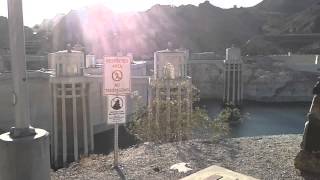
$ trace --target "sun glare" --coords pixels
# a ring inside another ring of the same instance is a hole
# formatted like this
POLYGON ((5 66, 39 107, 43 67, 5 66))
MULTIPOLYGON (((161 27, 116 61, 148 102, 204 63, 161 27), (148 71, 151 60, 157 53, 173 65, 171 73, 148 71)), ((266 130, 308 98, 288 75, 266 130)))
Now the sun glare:
POLYGON ((108 1, 104 1, 103 4, 108 7, 112 10, 116 12, 125 12, 136 11, 140 11, 145 9, 149 7, 151 5, 147 2, 149 1, 135 1, 121 0, 113 1, 115 0, 112 0, 108 1))
MULTIPOLYGON (((24 19, 25 25, 32 26, 41 23, 43 19, 50 19, 54 17, 58 14, 67 14, 71 9, 75 10, 94 5, 101 4, 107 7, 113 11, 117 13, 130 12, 140 11, 144 11, 156 4, 162 4, 173 5, 178 6, 184 4, 190 4, 197 5, 206 0, 23 0, 24 19)), ((225 8, 229 8, 234 5, 243 6, 251 6, 261 1, 262 0, 252 0, 248 1, 240 0, 210 0, 211 3, 217 6, 225 8)), ((0 16, 7 16, 7 0, 0 0, 0 16)))

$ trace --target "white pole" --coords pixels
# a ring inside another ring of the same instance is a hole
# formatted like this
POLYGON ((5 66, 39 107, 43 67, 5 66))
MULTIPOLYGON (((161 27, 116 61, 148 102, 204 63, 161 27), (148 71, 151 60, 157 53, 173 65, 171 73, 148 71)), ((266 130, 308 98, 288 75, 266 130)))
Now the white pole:
MULTIPOLYGON (((178 85, 178 120, 179 122, 183 122, 181 120, 181 108, 182 110, 181 105, 181 83, 179 80, 178 85)), ((183 126, 182 123, 180 123, 179 132, 179 140, 182 141, 182 137, 183 133, 182 130, 183 126)))
POLYGON ((229 105, 230 101, 230 77, 231 71, 230 66, 231 66, 229 62, 229 59, 226 64, 227 76, 227 101, 226 101, 229 105))
POLYGON ((84 131, 83 135, 84 141, 84 153, 87 157, 88 153, 88 128, 87 111, 86 103, 85 100, 86 102, 85 92, 85 88, 86 88, 84 83, 81 83, 81 94, 82 102, 83 118, 83 125, 84 131))
POLYGON ((240 75, 241 79, 241 94, 240 92, 241 96, 241 104, 243 101, 243 93, 244 89, 243 91, 244 84, 243 77, 243 73, 244 67, 243 69, 243 64, 241 64, 241 70, 240 68, 241 72, 241 77, 240 75))
MULTIPOLYGON (((23 130, 23 129, 28 131, 30 125, 30 121, 29 102, 27 88, 26 62, 25 57, 25 47, 24 30, 23 21, 22 0, 8 0, 8 16, 10 48, 11 52, 11 63, 13 83, 14 95, 13 99, 14 99, 15 126, 16 131, 23 130)), ((21 133, 15 131, 13 135, 18 137, 21 133)))
POLYGON ((77 122, 78 120, 77 116, 76 95, 77 97, 76 91, 76 87, 75 83, 72 83, 72 99, 73 103, 72 101, 73 111, 73 134, 74 138, 73 136, 74 150, 74 160, 77 161, 78 161, 78 147, 79 149, 78 144, 78 126, 77 122))
POLYGON ((54 149, 54 163, 57 167, 58 165, 58 124, 57 103, 57 87, 56 83, 54 83, 52 84, 53 90, 53 107, 54 115, 53 122, 54 120, 53 131, 54 137, 53 135, 54 143, 53 142, 54 149))
POLYGON ((167 112, 166 116, 167 124, 166 128, 166 132, 167 136, 166 137, 168 142, 170 139, 170 135, 171 129, 170 125, 171 119, 170 110, 171 112, 170 103, 170 80, 165 80, 167 81, 166 84, 167 88, 166 86, 166 114, 167 112))
POLYGON ((224 60, 224 62, 223 66, 224 64, 223 69, 223 103, 227 102, 226 101, 226 71, 227 73, 226 69, 226 65, 224 60))
POLYGON ((236 86, 235 88, 236 75, 235 77, 236 71, 235 69, 236 63, 235 61, 232 65, 233 78, 231 79, 233 80, 232 83, 233 83, 232 88, 232 100, 231 101, 234 106, 236 103, 235 94, 236 88, 235 90, 236 86))
POLYGON ((240 71, 241 67, 241 64, 239 64, 241 63, 237 64, 237 72, 238 76, 237 74, 238 79, 237 86, 237 105, 240 105, 241 104, 241 100, 240 102, 241 99, 240 97, 241 87, 241 81, 240 77, 241 69, 240 71))
POLYGON ((63 83, 61 84, 62 88, 61 87, 62 93, 61 98, 62 104, 61 108, 62 116, 62 144, 63 160, 63 164, 64 166, 67 162, 67 132, 66 111, 66 95, 65 84, 63 83))

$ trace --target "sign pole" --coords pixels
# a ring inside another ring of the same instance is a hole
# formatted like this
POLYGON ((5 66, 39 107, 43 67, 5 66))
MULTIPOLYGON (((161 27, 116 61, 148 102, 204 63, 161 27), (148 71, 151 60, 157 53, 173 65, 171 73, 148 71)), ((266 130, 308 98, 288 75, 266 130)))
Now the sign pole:
POLYGON ((119 137, 118 131, 119 125, 117 122, 114 126, 114 167, 118 167, 118 157, 119 153, 118 142, 118 135, 119 137))
POLYGON ((113 161, 114 168, 118 168, 119 164, 119 124, 124 124, 126 117, 126 95, 131 93, 131 81, 130 77, 131 59, 133 57, 125 56, 116 56, 112 57, 105 57, 104 62, 104 90, 103 88, 104 95, 108 97, 108 104, 107 113, 108 117, 107 120, 107 124, 114 125, 114 163, 113 161))

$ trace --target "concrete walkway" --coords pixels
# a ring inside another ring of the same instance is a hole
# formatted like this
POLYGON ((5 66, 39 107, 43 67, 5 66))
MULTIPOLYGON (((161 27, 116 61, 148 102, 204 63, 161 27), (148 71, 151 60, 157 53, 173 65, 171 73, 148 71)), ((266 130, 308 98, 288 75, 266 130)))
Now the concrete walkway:
POLYGON ((257 180, 257 179, 252 177, 241 174, 218 166, 216 166, 214 165, 199 171, 186 177, 181 179, 182 180, 257 180))

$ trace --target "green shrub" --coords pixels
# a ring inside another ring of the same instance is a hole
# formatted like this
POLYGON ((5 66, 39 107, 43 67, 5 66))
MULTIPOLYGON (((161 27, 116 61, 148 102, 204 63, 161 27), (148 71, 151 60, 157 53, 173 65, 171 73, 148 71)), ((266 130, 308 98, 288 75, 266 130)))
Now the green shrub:
MULTIPOLYGON (((178 104, 177 100, 159 101, 154 100, 150 108, 138 104, 142 104, 139 97, 134 97, 133 101, 135 102, 135 113, 133 113, 127 126, 128 130, 140 140, 145 142, 150 141, 160 143, 178 141, 186 140, 192 138, 195 134, 204 133, 212 134, 212 139, 215 141, 229 135, 231 130, 230 125, 231 122, 235 122, 240 120, 241 116, 240 110, 233 106, 226 106, 218 115, 214 120, 210 119, 206 110, 198 107, 194 108, 190 114, 186 111, 181 110, 180 117, 178 111, 178 104), (157 105, 159 109, 159 122, 156 121, 154 112, 157 105), (170 122, 167 121, 168 113, 170 116, 170 122), (167 107, 170 107, 170 114, 167 110, 167 107)), ((186 109, 186 103, 182 104, 182 109, 186 109)), ((198 99, 196 94, 193 99, 198 99)))
POLYGON ((240 110, 236 107, 232 105, 226 105, 224 108, 213 121, 211 124, 212 129, 213 133, 213 141, 215 141, 225 137, 229 135, 231 130, 230 124, 235 122, 239 122, 241 119, 241 114, 240 110))
MULTIPOLYGON (((193 110, 191 118, 190 123, 186 123, 182 117, 181 120, 177 118, 169 124, 165 121, 159 124, 155 122, 151 123, 148 119, 148 113, 146 107, 142 107, 132 116, 132 120, 128 126, 129 131, 142 141, 149 141, 161 143, 168 142, 185 140, 189 139, 193 137, 194 133, 204 133, 204 132, 212 134, 212 140, 215 141, 227 137, 230 133, 231 129, 230 126, 230 122, 232 111, 234 117, 238 117, 240 113, 239 109, 235 109, 227 108, 222 110, 216 118, 212 120, 208 115, 207 110, 197 107, 193 110), (170 125, 170 128, 165 127, 170 125)), ((165 111, 160 114, 166 115, 165 111)), ((186 116, 186 113, 183 113, 183 116, 186 116)))
POLYGON ((226 104, 224 107, 224 108, 220 113, 219 115, 221 119, 227 122, 235 122, 240 120, 241 118, 241 114, 240 109, 233 105, 226 104))
POLYGON ((165 106, 168 104, 164 103, 159 104, 160 108, 159 119, 160 122, 156 122, 155 119, 149 117, 154 117, 152 112, 148 112, 148 108, 144 107, 139 108, 134 114, 131 121, 128 126, 129 131, 142 141, 149 141, 161 143, 168 142, 179 141, 188 139, 192 137, 193 129, 201 128, 208 125, 210 119, 205 110, 199 108, 195 108, 190 115, 186 112, 181 112, 180 117, 177 112, 176 106, 176 102, 170 102, 171 113, 170 117, 171 121, 169 122, 167 121, 166 116, 167 115, 165 106), (187 120, 188 115, 190 120, 187 120))
POLYGON ((206 111, 202 109, 198 108, 192 109, 190 101, 194 102, 199 100, 199 92, 193 85, 192 90, 192 95, 189 100, 184 97, 181 97, 180 106, 181 113, 179 113, 179 103, 177 99, 164 100, 160 100, 154 99, 150 107, 143 107, 138 104, 141 104, 138 97, 134 97, 135 107, 135 113, 131 116, 131 120, 128 126, 129 131, 142 141, 151 141, 160 143, 185 140, 191 138, 194 131, 192 130, 208 126, 210 119, 206 111), (155 116, 157 106, 159 109, 159 116, 157 119, 155 116))

